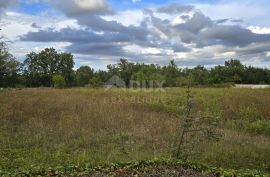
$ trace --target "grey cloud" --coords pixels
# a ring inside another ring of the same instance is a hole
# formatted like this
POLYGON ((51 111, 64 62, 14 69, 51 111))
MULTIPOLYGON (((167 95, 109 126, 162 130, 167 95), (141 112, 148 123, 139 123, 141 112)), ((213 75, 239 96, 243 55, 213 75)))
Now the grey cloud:
POLYGON ((221 19, 213 21, 217 24, 220 24, 225 23, 231 20, 229 19, 221 19))
POLYGON ((223 25, 219 24, 224 22, 231 21, 240 22, 241 20, 222 19, 218 21, 214 21, 207 17, 202 13, 200 11, 196 11, 192 17, 186 20, 187 21, 176 26, 171 25, 170 23, 157 17, 152 13, 148 12, 150 15, 153 25, 165 34, 172 39, 179 39, 185 43, 194 43, 197 47, 201 48, 207 46, 215 45, 234 46, 238 46, 242 47, 254 43, 261 43, 270 42, 270 34, 256 34, 245 28, 241 26, 237 25, 223 25))
POLYGON ((18 3, 18 0, 0 0, 0 17, 2 12, 3 14, 4 9, 10 6, 18 3))
POLYGON ((188 15, 181 15, 180 18, 184 20, 186 20, 190 18, 190 16, 188 15))
POLYGON ((241 23, 244 21, 241 19, 236 19, 226 18, 228 19, 223 19, 215 20, 214 23, 217 24, 222 24, 230 22, 233 23, 241 23))
POLYGON ((81 1, 73 0, 56 0, 58 1, 51 0, 47 0, 47 3, 49 4, 56 9, 60 10, 62 12, 67 16, 76 19, 80 25, 83 25, 91 28, 94 30, 99 31, 114 32, 118 32, 122 30, 124 28, 123 25, 115 21, 107 21, 100 17, 100 15, 113 14, 112 8, 110 6, 107 1, 108 0, 85 0, 81 1))
POLYGON ((234 51, 235 51, 237 55, 242 55, 253 54, 266 53, 264 52, 269 51, 270 47, 270 42, 266 42, 268 43, 258 43, 252 44, 248 46, 240 48, 235 49, 234 51))
POLYGON ((54 42, 77 42, 85 43, 90 42, 94 43, 109 42, 107 43, 114 42, 132 42, 147 41, 147 36, 149 33, 147 30, 142 27, 128 26, 130 27, 124 27, 121 32, 109 33, 103 33, 99 34, 92 31, 86 30, 77 30, 69 28, 65 28, 60 30, 61 31, 55 31, 52 29, 44 30, 40 30, 37 32, 30 32, 25 35, 24 35, 19 38, 23 41, 47 42, 53 41, 54 42))
POLYGON ((8 6, 13 4, 18 2, 16 1, 18 0, 0 0, 0 9, 3 8, 9 7, 8 6))
POLYGON ((80 15, 82 16, 77 16, 76 19, 77 19, 79 24, 87 26, 94 30, 99 31, 113 32, 117 32, 122 31, 125 27, 121 24, 115 21, 109 21, 105 20, 99 16, 95 15, 80 15))
POLYGON ((107 33, 102 35, 100 35, 90 31, 80 30, 74 30, 69 28, 65 28, 58 31, 53 31, 53 29, 45 30, 41 30, 37 32, 29 32, 29 33, 19 38, 23 41, 48 42, 51 42, 49 41, 56 42, 82 42, 82 43, 91 41, 92 42, 120 42, 127 41, 128 37, 123 35, 111 34, 107 33))
POLYGON ((74 17, 82 15, 87 15, 85 14, 91 15, 104 14, 108 13, 112 13, 111 7, 109 5, 106 0, 86 0, 82 1, 70 0, 56 0, 58 1, 52 0, 47 0, 47 2, 57 9, 61 11, 70 17, 74 17))
POLYGON ((39 29, 40 27, 37 23, 33 23, 32 22, 31 27, 39 29))
POLYGON ((100 55, 113 56, 117 56, 122 57, 127 56, 127 54, 123 49, 121 45, 117 45, 116 43, 88 43, 84 44, 78 43, 73 43, 72 45, 67 47, 67 50, 71 52, 82 54, 100 55))
POLYGON ((213 23, 210 18, 205 16, 203 13, 199 12, 195 12, 195 14, 189 19, 184 23, 182 24, 176 25, 178 26, 174 27, 180 30, 185 30, 191 32, 195 34, 199 33, 202 29, 209 27, 210 27, 214 24, 213 23))
POLYGON ((244 46, 248 45, 252 43, 262 42, 266 42, 270 41, 270 35, 268 34, 256 34, 251 32, 251 31, 240 26, 226 25, 216 25, 216 26, 209 28, 198 35, 198 41, 197 41, 199 45, 207 46, 208 45, 214 45, 219 44, 229 46, 244 46))
POLYGON ((170 5, 162 7, 160 7, 157 11, 157 12, 162 13, 173 14, 177 14, 186 13, 191 11, 194 10, 194 6, 190 5, 173 4, 172 4, 170 4, 170 5))
POLYGON ((230 22, 238 23, 242 23, 244 21, 241 19, 233 19, 229 21, 232 21, 230 22))

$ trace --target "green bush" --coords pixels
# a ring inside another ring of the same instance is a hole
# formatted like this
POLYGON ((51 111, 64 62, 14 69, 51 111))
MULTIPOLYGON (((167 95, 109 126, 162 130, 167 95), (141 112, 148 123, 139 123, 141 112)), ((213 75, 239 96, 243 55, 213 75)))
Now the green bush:
POLYGON ((56 75, 54 76, 53 77, 53 84, 55 88, 63 88, 67 85, 66 84, 64 77, 60 75, 56 75))
POLYGON ((93 77, 89 80, 89 84, 85 86, 88 87, 95 88, 102 87, 103 86, 103 82, 97 77, 93 77))

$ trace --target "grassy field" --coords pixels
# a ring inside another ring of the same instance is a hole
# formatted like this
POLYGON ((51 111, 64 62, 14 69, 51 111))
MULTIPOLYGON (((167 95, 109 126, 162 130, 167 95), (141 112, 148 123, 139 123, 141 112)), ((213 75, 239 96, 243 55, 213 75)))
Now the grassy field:
MULTIPOLYGON (((28 169, 34 166, 51 167, 70 165, 93 166, 105 163, 125 162, 133 160, 162 159, 168 159, 171 155, 171 150, 179 124, 184 112, 183 109, 186 99, 185 89, 172 88, 162 92, 132 92, 119 89, 111 90, 106 92, 102 89, 66 89, 62 90, 52 89, 36 89, 8 90, 0 91, 0 170, 5 171, 12 171, 20 169, 28 169)), ((194 103, 193 108, 195 113, 202 116, 211 116, 220 121, 217 129, 222 135, 220 141, 204 141, 195 148, 196 154, 190 156, 189 160, 224 168, 243 169, 255 169, 270 172, 270 111, 269 107, 270 89, 244 89, 222 88, 193 88, 192 92, 194 96, 194 103)))

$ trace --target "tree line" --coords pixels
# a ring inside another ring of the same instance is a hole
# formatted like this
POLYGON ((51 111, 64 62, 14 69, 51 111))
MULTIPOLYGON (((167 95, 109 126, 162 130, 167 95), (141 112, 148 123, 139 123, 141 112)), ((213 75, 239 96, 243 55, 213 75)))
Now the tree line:
POLYGON ((231 59, 225 62, 224 66, 219 65, 207 70, 204 66, 199 65, 193 68, 179 68, 174 61, 170 61, 168 65, 162 66, 155 64, 134 63, 124 59, 120 59, 118 63, 108 65, 106 71, 100 70, 95 71, 94 69, 88 66, 82 66, 75 70, 74 67, 74 56, 70 53, 65 52, 61 53, 57 52, 54 48, 47 48, 38 53, 32 52, 26 55, 24 62, 20 63, 9 52, 4 42, 0 43, 0 44, 0 87, 82 87, 86 86, 95 87, 100 87, 109 79, 115 75, 121 77, 129 87, 130 80, 134 80, 138 82, 145 82, 146 86, 150 86, 150 81, 165 81, 164 86, 167 87, 175 87, 184 86, 188 84, 197 85, 209 85, 232 84, 270 84, 270 70, 266 68, 260 68, 243 65, 239 60, 231 59))

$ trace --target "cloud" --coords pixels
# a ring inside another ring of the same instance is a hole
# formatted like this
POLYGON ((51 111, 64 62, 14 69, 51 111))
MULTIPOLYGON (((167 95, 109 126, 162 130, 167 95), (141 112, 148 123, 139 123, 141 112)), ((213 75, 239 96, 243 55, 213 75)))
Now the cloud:
POLYGON ((106 0, 62 0, 52 1, 52 0, 48 2, 55 8, 56 8, 66 14, 67 16, 74 17, 81 15, 86 15, 86 14, 90 15, 97 14, 102 14, 111 12, 111 9, 109 5, 106 0))
POLYGON ((194 6, 190 5, 173 4, 168 5, 163 7, 159 7, 161 8, 157 9, 157 12, 161 13, 172 14, 177 14, 186 13, 192 11, 194 8, 194 6))
POLYGON ((270 40, 270 35, 266 34, 256 34, 251 31, 240 26, 226 25, 221 25, 217 26, 214 26, 200 33, 198 37, 199 41, 198 40, 198 45, 204 45, 202 46, 220 44, 227 46, 245 46, 254 43, 258 43, 269 42, 270 40))
POLYGON ((13 4, 18 2, 16 1, 18 0, 7 0, 9 1, 5 0, 0 0, 0 9, 8 7, 8 6, 13 4))
POLYGON ((260 34, 270 34, 270 27, 266 27, 254 26, 250 26, 247 28, 253 32, 253 33, 260 34))
POLYGON ((0 0, 0 17, 1 19, 1 15, 6 8, 10 6, 18 3, 18 1, 16 0, 0 0))
POLYGON ((72 0, 49 2, 51 6, 65 14, 66 19, 61 21, 61 25, 45 25, 35 20, 28 25, 32 28, 27 33, 20 34, 18 40, 24 43, 29 42, 48 44, 51 43, 62 43, 63 49, 79 56, 86 62, 88 57, 93 62, 99 60, 114 61, 121 57, 149 63, 155 62, 165 64, 170 59, 174 59, 178 63, 184 65, 209 64, 221 64, 226 58, 238 58, 244 61, 248 58, 255 58, 256 54, 266 60, 269 53, 270 35, 265 32, 269 28, 263 27, 246 27, 242 19, 223 18, 213 19, 192 5, 172 4, 161 7, 148 9, 128 9, 125 11, 111 13, 112 11, 110 5, 105 1, 90 1, 94 4, 85 4, 88 0, 77 2, 72 0), (67 4, 67 7, 61 7, 61 3, 67 4), (134 17, 137 13, 139 17, 134 17))
POLYGON ((203 13, 199 12, 195 12, 193 16, 184 23, 179 25, 175 26, 176 29, 189 31, 190 32, 194 34, 198 34, 202 29, 211 27, 213 25, 213 21, 208 17, 206 17, 203 13))

